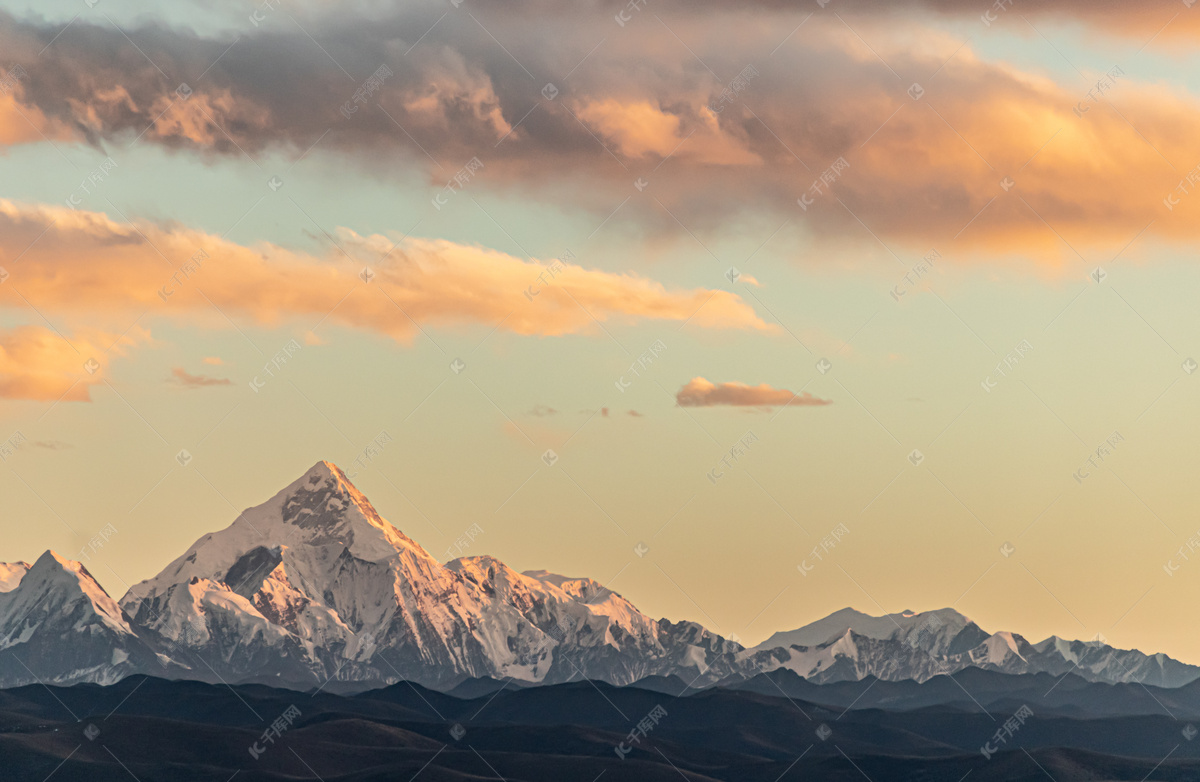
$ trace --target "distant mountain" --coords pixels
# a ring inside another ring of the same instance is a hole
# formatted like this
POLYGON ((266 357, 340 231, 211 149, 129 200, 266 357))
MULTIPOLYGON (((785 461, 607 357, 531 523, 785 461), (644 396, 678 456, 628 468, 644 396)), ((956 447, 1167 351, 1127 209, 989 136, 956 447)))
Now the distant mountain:
POLYGON ((971 668, 1014 674, 1075 674, 1088 680, 1177 687, 1200 678, 1200 670, 1164 656, 1117 650, 1101 643, 1050 639, 1034 644, 1008 632, 989 633, 953 609, 873 617, 848 608, 748 650, 693 623, 649 618, 623 597, 595 581, 539 571, 519 573, 491 556, 468 556, 443 564, 381 517, 338 467, 321 461, 266 502, 243 512, 224 530, 204 535, 156 576, 133 587, 117 604, 80 564, 47 552, 35 563, 0 564, 0 688, 36 682, 112 682, 134 673, 222 682, 258 682, 299 689, 326 687, 341 692, 362 690, 406 680, 445 690, 477 691, 488 680, 543 684, 589 679, 620 685, 657 678, 668 691, 747 681, 773 671, 790 671, 815 684, 874 679, 918 682, 971 668))
POLYGON ((136 672, 168 675, 176 671, 168 658, 158 655, 134 629, 116 602, 104 591, 83 565, 46 551, 31 567, 23 563, 0 565, 0 577, 6 590, 0 593, 0 682, 9 685, 37 681, 42 683, 113 682, 136 672))
POLYGON ((1142 683, 1163 687, 1179 687, 1200 678, 1200 668, 1181 663, 1163 654, 1148 655, 1136 650, 1118 650, 1099 641, 1067 641, 1053 636, 1034 645, 1021 636, 1007 631, 989 634, 953 608, 919 613, 908 611, 876 618, 848 608, 797 630, 775 634, 765 643, 739 655, 740 676, 785 668, 817 683, 875 678, 890 681, 912 680, 919 681, 972 668, 1015 674, 1049 673, 1055 675, 1073 673, 1089 681, 1142 683))

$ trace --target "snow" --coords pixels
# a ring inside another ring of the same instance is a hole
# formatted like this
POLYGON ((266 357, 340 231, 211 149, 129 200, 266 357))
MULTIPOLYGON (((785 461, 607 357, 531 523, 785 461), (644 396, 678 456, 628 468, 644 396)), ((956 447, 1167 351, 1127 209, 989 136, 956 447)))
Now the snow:
POLYGON ((30 566, 24 562, 16 562, 14 563, 0 563, 0 593, 9 592, 16 588, 24 576, 28 571, 30 566))
POLYGON ((776 633, 757 647, 756 651, 796 645, 807 647, 816 646, 843 635, 849 630, 859 635, 879 640, 900 639, 911 639, 914 635, 923 634, 926 638, 943 640, 946 647, 953 637, 972 622, 969 618, 950 608, 924 612, 905 611, 876 617, 848 607, 796 630, 776 633))
POLYGON ((1025 661, 1025 658, 1018 652, 1018 645, 1012 632, 998 632, 988 637, 983 645, 986 653, 984 659, 977 662, 981 662, 999 665, 1005 663, 1011 655, 1025 661))

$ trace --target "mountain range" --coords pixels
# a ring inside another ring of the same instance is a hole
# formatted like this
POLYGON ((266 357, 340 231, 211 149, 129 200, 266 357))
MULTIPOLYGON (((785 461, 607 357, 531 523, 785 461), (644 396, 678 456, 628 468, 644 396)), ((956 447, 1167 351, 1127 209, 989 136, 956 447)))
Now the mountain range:
POLYGON ((366 690, 406 680, 446 691, 477 679, 548 685, 582 679, 625 685, 655 677, 675 677, 691 688, 762 681, 761 674, 794 675, 815 684, 873 679, 920 682, 972 668, 1008 674, 1073 674, 1087 681, 1179 687, 1200 678, 1200 669, 1162 655, 1115 649, 1101 641, 1070 641, 1053 637, 1034 644, 1012 632, 989 633, 953 609, 871 616, 848 608, 748 649, 693 622, 649 618, 622 596, 591 579, 566 577, 543 571, 517 572, 491 556, 469 556, 443 563, 382 518, 337 466, 321 461, 265 503, 244 511, 225 529, 204 535, 156 576, 133 586, 118 602, 109 596, 83 565, 48 551, 35 562, 0 564, 0 688, 32 684, 114 683, 133 674, 224 683, 259 683, 294 689, 366 690))

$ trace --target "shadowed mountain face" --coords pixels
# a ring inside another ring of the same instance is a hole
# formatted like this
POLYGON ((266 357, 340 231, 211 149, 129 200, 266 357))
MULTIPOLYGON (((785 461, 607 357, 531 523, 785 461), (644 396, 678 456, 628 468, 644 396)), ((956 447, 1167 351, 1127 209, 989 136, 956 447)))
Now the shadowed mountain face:
POLYGON ((519 573, 489 555, 466 557, 442 564, 383 518, 335 465, 322 461, 268 501, 241 513, 229 527, 202 537, 158 575, 133 587, 117 604, 81 565, 48 552, 31 567, 21 562, 0 567, 0 688, 32 683, 113 682, 134 673, 225 682, 259 682, 300 689, 320 686, 350 692, 407 680, 446 690, 471 679, 489 678, 548 684, 585 678, 622 685, 650 677, 676 677, 697 686, 748 681, 763 673, 783 670, 817 684, 874 679, 921 682, 972 668, 1014 674, 1074 674, 1092 681, 1178 687, 1200 677, 1200 670, 1160 655, 1114 649, 1102 643, 1050 639, 1034 644, 1011 632, 989 633, 953 609, 872 617, 848 608, 748 650, 695 624, 647 617, 625 598, 593 580, 537 571, 519 573))
MULTIPOLYGON (((984 704, 947 699, 949 689, 907 682, 908 693, 889 692, 894 708, 846 708, 830 704, 851 696, 851 685, 810 685, 807 699, 717 688, 680 696, 663 691, 685 683, 668 679, 622 688, 591 681, 517 689, 492 681, 487 693, 463 699, 407 683, 345 697, 324 693, 301 693, 255 685, 233 686, 132 677, 112 686, 26 687, 0 691, 0 751, 7 779, 115 780, 136 778, 142 782, 316 779, 331 781, 504 779, 508 782, 580 780, 777 782, 790 779, 959 782, 965 777, 984 780, 1145 780, 1193 780, 1200 777, 1200 745, 1190 724, 1165 713, 1139 715, 1140 705, 1113 692, 1107 717, 1079 715, 1081 704, 1104 697, 1096 691, 1113 688, 1071 677, 1061 684, 1067 694, 1048 706, 1037 699, 1001 704, 1001 691, 1024 697, 1045 685, 1044 676, 1010 676, 979 671, 964 683, 984 704)), ((888 683, 857 682, 858 696, 888 683)), ((1200 713, 1200 696, 1187 694, 1189 713, 1200 713)))

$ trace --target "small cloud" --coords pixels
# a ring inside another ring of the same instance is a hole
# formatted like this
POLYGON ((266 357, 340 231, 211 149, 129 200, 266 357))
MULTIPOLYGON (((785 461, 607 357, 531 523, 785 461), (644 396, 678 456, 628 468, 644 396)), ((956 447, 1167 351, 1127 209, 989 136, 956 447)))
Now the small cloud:
POLYGON ((232 380, 225 378, 220 378, 202 375, 193 375, 180 368, 172 368, 172 378, 175 383, 183 388, 194 389, 216 386, 232 385, 232 380))
POLYGON ((546 405, 537 404, 526 414, 536 417, 546 417, 555 415, 559 412, 555 409, 546 405))
POLYGON ((645 417, 644 414, 632 409, 627 411, 627 415, 638 418, 645 417))
POLYGON ((701 407, 726 406, 768 408, 791 405, 796 406, 822 406, 832 404, 830 400, 820 399, 805 391, 798 395, 786 389, 776 389, 766 384, 751 386, 735 382, 715 384, 700 376, 690 381, 680 389, 676 396, 677 404, 681 407, 701 407))
POLYGON ((755 287, 762 287, 762 285, 755 277, 742 273, 738 279, 738 281, 755 287))
POLYGON ((202 363, 213 366, 222 366, 226 364, 220 357, 212 356, 202 358, 202 363))
POLYGON ((602 407, 600 410, 601 416, 607 418, 609 415, 609 408, 607 407, 602 407))
POLYGON ((313 331, 309 331, 304 334, 304 341, 305 345, 313 346, 328 345, 329 340, 318 335, 313 331))
POLYGON ((60 441, 46 440, 40 440, 29 443, 31 447, 42 449, 55 451, 73 448, 74 446, 69 443, 60 441))

